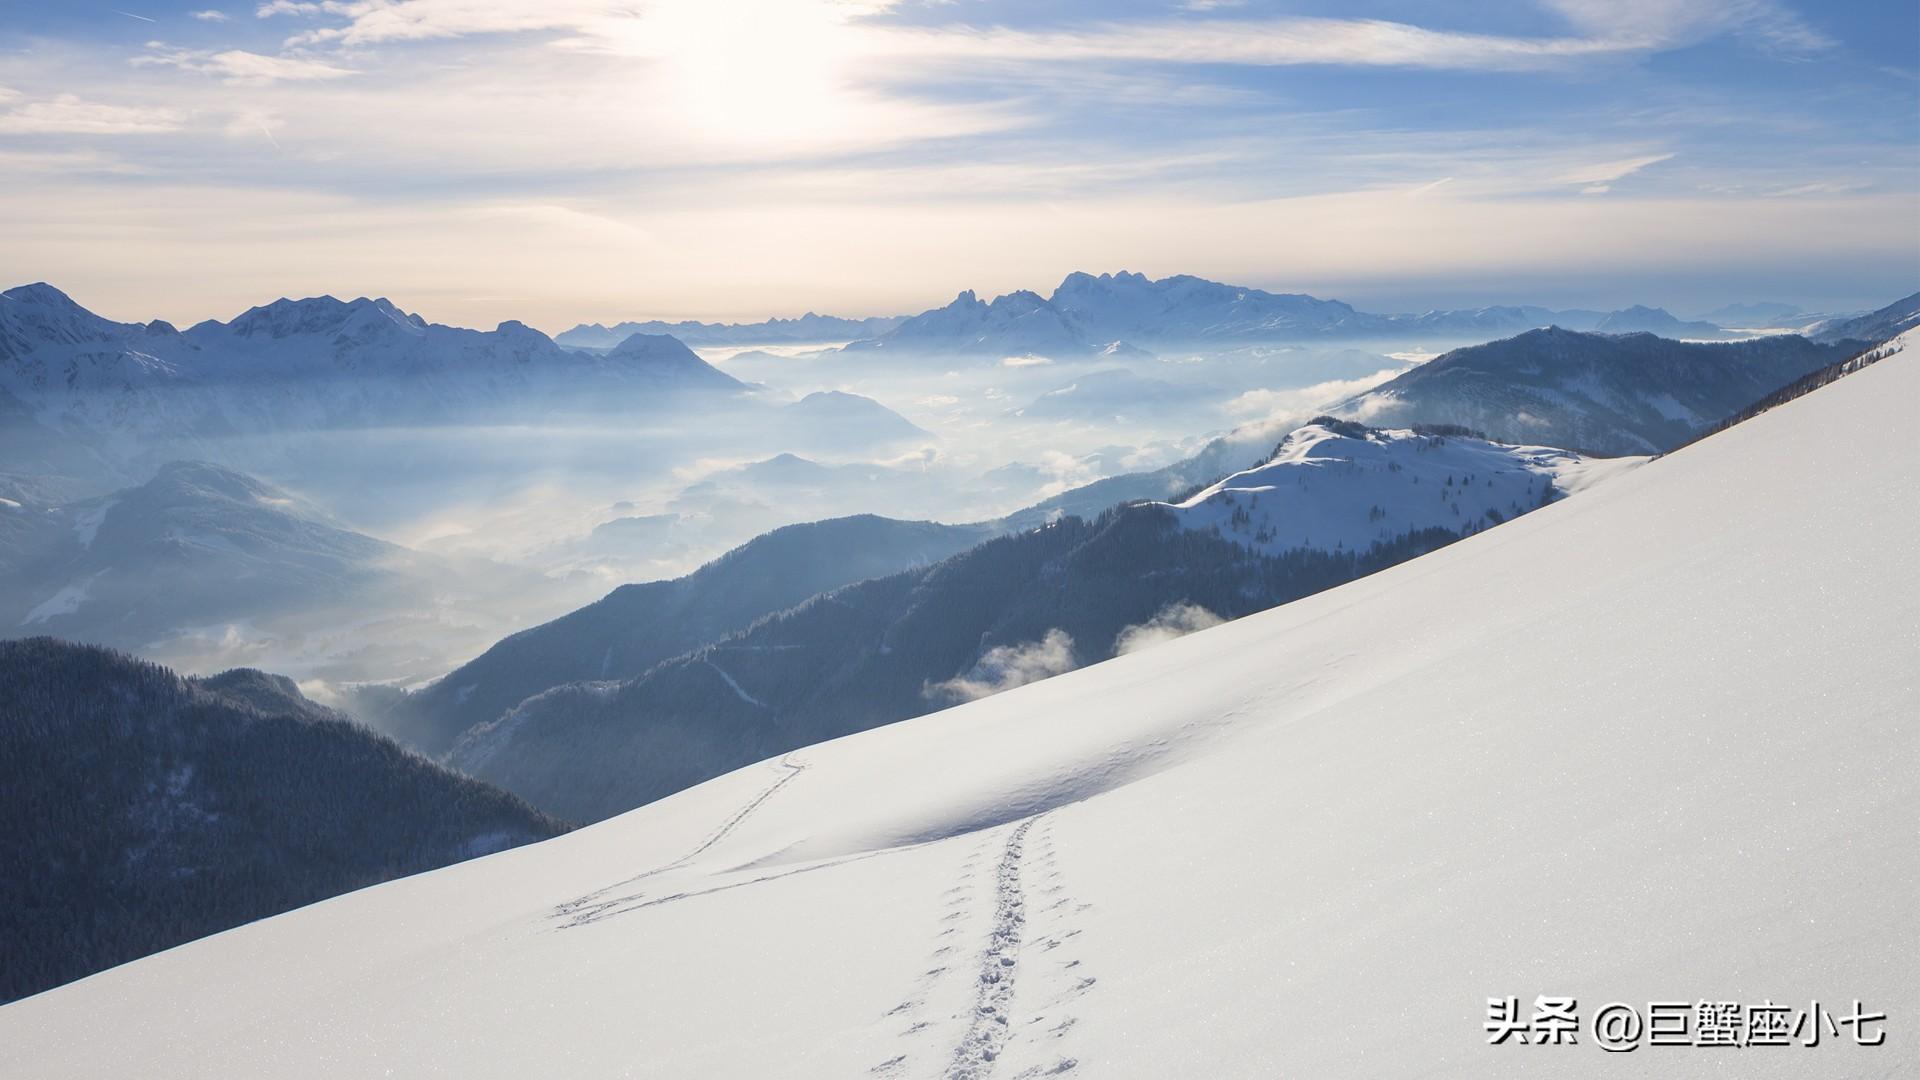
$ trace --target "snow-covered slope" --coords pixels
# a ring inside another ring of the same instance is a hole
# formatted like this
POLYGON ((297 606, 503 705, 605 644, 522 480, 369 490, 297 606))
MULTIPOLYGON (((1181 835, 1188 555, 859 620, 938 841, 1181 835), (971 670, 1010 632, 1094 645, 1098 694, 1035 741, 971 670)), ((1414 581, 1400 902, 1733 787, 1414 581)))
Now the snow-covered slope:
POLYGON ((1592 458, 1556 448, 1499 444, 1463 434, 1372 429, 1324 417, 1289 434, 1268 462, 1228 477, 1171 508, 1185 527, 1212 530, 1249 548, 1273 554, 1300 548, 1360 551, 1410 533, 1438 528, 1455 534, 1477 531, 1515 518, 1559 496, 1643 464, 1646 457, 1592 458))
POLYGON ((1913 1074, 1912 1003, 1919 999, 1920 731, 1920 594, 1911 571, 1920 555, 1920 463, 1905 435, 1920 368, 1900 356, 1527 518, 1311 599, 932 716, 798 751, 558 840, 351 895, 185 947, 0 1010, 10 1071, 26 1076, 439 1075, 1311 1077, 1685 1075, 1799 1077, 1913 1074), (1584 1018, 1605 1002, 1725 1000, 1886 1011, 1887 1045, 1858 1048, 1845 1030, 1813 1048, 1601 1051, 1584 1028, 1575 1046, 1487 1045, 1487 998, 1575 995, 1584 1018))

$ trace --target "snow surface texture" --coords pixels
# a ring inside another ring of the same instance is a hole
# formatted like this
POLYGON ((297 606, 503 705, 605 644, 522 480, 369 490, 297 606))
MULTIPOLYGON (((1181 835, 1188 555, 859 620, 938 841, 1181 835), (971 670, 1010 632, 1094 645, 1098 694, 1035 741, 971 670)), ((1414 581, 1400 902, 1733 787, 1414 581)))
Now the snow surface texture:
POLYGON ((1920 367, 1899 356, 1583 494, 1409 563, 1315 597, 949 711, 800 750, 562 838, 352 894, 192 944, 0 1009, 9 1075, 932 1077, 1873 1076, 1920 1074, 1920 954, 1919 595, 1920 460, 1904 437, 1920 367), (1865 1049, 1829 1035, 1818 1048, 1604 1052, 1595 1046, 1487 1045, 1487 997, 1573 994, 1587 1011, 1611 1000, 1861 1001, 1889 1013, 1887 1045, 1865 1049))
POLYGON ((1595 459, 1548 447, 1504 445, 1476 438, 1314 424, 1292 431, 1267 463, 1230 476, 1171 508, 1186 528, 1217 531, 1222 537, 1270 555, 1303 548, 1362 552, 1406 534, 1436 528, 1459 534, 1486 528, 1530 511, 1558 496, 1644 464, 1646 457, 1595 459))

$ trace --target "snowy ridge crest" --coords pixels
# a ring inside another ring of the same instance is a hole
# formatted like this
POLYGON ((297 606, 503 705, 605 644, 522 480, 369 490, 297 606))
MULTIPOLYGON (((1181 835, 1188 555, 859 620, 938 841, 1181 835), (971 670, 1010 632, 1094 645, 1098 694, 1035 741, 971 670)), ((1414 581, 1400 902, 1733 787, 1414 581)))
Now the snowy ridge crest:
POLYGON ((1210 531, 1265 555, 1303 549, 1359 553, 1408 535, 1436 529, 1463 536, 1519 516, 1601 477, 1632 469, 1649 459, 1642 457, 1601 459, 1558 448, 1501 444, 1456 427, 1378 429, 1324 415, 1286 435, 1266 462, 1222 480, 1169 507, 1184 528, 1210 531))

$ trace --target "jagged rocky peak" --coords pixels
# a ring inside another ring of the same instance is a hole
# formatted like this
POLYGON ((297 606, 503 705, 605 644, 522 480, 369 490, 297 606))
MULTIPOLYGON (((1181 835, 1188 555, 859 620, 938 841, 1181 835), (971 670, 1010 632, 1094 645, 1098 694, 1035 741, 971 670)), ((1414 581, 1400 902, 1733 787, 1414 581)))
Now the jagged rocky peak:
POLYGON ((1017 290, 998 297, 989 305, 989 309, 1025 312, 1049 306, 1047 300, 1030 290, 1017 290))
POLYGON ((302 334, 321 334, 341 331, 350 324, 371 325, 391 325, 411 330, 422 330, 428 325, 420 317, 404 312, 385 298, 372 299, 360 297, 348 302, 325 295, 297 300, 282 298, 269 304, 251 308, 227 324, 228 331, 239 336, 281 338, 302 334))

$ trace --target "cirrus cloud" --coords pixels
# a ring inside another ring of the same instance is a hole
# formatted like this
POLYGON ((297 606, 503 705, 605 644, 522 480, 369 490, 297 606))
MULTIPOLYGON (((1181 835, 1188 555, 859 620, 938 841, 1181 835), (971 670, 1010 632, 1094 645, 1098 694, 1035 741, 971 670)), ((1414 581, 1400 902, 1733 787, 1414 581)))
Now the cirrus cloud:
POLYGON ((179 110, 161 107, 127 106, 88 101, 72 94, 60 94, 49 100, 22 104, 0 113, 0 134, 30 135, 51 134, 94 135, 132 135, 166 133, 181 129, 185 118, 179 110))
POLYGON ((214 76, 234 85, 263 85, 276 82, 330 80, 357 74, 356 70, 301 56, 270 56, 242 50, 208 51, 170 50, 158 51, 134 59, 135 65, 162 65, 214 76))

